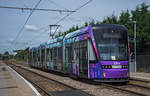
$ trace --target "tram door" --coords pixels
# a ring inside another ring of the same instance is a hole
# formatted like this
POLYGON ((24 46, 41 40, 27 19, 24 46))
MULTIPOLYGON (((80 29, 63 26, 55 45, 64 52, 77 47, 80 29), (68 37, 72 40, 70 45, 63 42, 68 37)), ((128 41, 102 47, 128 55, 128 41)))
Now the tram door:
POLYGON ((66 52, 65 55, 66 58, 65 59, 66 63, 65 66, 66 64, 65 69, 68 74, 70 72, 69 68, 70 70, 69 63, 70 63, 69 60, 70 59, 69 56, 70 55, 69 52, 69 48, 67 46, 65 52, 66 52))
POLYGON ((87 43, 88 45, 87 40, 83 40, 85 41, 80 41, 80 42, 79 46, 80 44, 79 52, 80 53, 79 60, 79 66, 80 76, 86 78, 88 78, 88 52, 87 43))
POLYGON ((45 67, 45 63, 44 65, 45 61, 45 49, 42 49, 41 52, 41 62, 42 66, 41 66, 43 70, 45 67))
POLYGON ((79 75, 79 42, 77 42, 73 44, 73 51, 72 49, 73 54, 72 67, 71 65, 72 69, 72 73, 76 75, 79 75))

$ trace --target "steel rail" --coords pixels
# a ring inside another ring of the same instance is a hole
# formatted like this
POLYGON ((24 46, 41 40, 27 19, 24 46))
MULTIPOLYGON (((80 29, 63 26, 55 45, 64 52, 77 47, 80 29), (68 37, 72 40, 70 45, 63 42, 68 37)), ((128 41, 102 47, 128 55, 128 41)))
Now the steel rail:
MULTIPOLYGON (((22 69, 37 75, 44 78, 57 83, 66 87, 70 88, 72 90, 77 90, 81 92, 87 96, 94 96, 81 90, 76 88, 63 83, 58 81, 45 76, 40 74, 36 72, 34 72, 28 69, 24 68, 21 66, 19 66, 14 64, 10 64, 16 67, 18 67, 22 69)), ((53 96, 53 94, 52 94, 48 91, 46 90, 42 87, 31 80, 29 80, 28 78, 24 76, 23 77, 27 78, 27 80, 28 80, 30 81, 38 87, 43 91, 49 96, 53 96)), ((21 75, 23 74, 18 73, 21 75)), ((15 70, 13 67, 12 68, 15 70)), ((17 69, 16 71, 18 72, 17 69)), ((11 66, 10 65, 10 67, 11 67, 11 66)))
MULTIPOLYGON (((102 83, 92 81, 86 80, 88 81, 84 80, 84 83, 88 83, 89 85, 89 83, 94 85, 101 84, 103 86, 104 86, 118 90, 128 93, 129 93, 142 96, 150 96, 150 95, 145 94, 137 92, 123 88, 119 87, 121 86, 118 87, 114 85, 110 84, 102 83)), ((130 83, 125 86, 130 85, 143 88, 146 89, 150 89, 149 87, 142 86, 134 84, 130 84, 130 83)), ((13 64, 14 66, 19 67, 28 71, 30 71, 32 70, 26 69, 22 67, 22 66, 13 64)), ((55 82, 57 82, 66 86, 71 87, 69 88, 73 88, 76 89, 74 87, 67 85, 58 81, 55 82)), ((45 76, 42 75, 38 73, 31 71, 36 74, 37 74, 45 78, 45 76)), ((51 79, 51 80, 56 81, 54 80, 50 78, 46 77, 47 78, 47 79, 51 79)), ((81 82, 83 82, 82 80, 81 82)))
MULTIPOLYGON (((123 91, 124 92, 131 93, 136 95, 145 96, 150 96, 150 95, 145 94, 137 92, 130 90, 129 90, 119 87, 109 84, 102 83, 104 84, 101 85, 106 86, 110 88, 112 88, 123 91)), ((126 84, 129 85, 131 84, 126 84)), ((137 85, 132 85, 135 86, 137 85)), ((138 87, 140 87, 139 85, 138 87)), ((142 88, 143 88, 143 87, 142 86, 142 88)))
POLYGON ((20 66, 14 65, 15 66, 27 71, 35 74, 46 79, 56 82, 64 86, 68 87, 72 89, 77 89, 73 87, 68 85, 55 80, 45 76, 38 73, 32 71, 24 68, 20 66))
MULTIPOLYGON (((16 70, 16 69, 11 66, 9 67, 13 68, 16 72, 18 72, 18 74, 19 74, 23 77, 34 85, 36 86, 45 93, 45 94, 49 96, 53 96, 53 95, 42 87, 36 83, 34 82, 30 79, 23 75, 23 73, 21 73, 16 70)), ((13 65, 16 67, 18 66, 13 65)))

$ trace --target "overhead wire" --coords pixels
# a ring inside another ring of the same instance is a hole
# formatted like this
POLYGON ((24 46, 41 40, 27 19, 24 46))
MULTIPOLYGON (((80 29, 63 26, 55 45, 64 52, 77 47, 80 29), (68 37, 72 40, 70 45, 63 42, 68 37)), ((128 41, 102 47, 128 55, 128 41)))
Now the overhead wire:
MULTIPOLYGON (((81 9, 81 8, 85 6, 94 0, 90 0, 88 1, 81 6, 75 9, 74 11, 76 12, 81 9)), ((55 25, 67 18, 69 16, 73 14, 75 12, 71 12, 73 13, 68 14, 59 20, 53 25, 55 25)), ((54 36, 56 32, 55 30, 54 34, 54 36)), ((47 29, 46 31, 48 31, 47 29)), ((40 36, 39 34, 38 36, 40 36)), ((32 40, 33 40, 33 39, 32 38, 32 40)), ((30 41, 31 41, 31 40, 30 39, 30 41)))
MULTIPOLYGON (((73 12, 69 14, 68 14, 56 22, 55 25, 56 25, 60 22, 67 18, 67 17, 71 15, 79 10, 83 7, 87 5, 88 4, 94 0, 90 0, 88 1, 81 6, 77 8, 74 10, 75 12, 73 12)), ((56 31, 54 34, 55 36, 56 31)))
MULTIPOLYGON (((19 31, 15 38, 14 37, 13 43, 15 43, 15 42, 22 32, 25 26, 30 18, 34 11, 35 10, 31 10, 31 11, 25 22, 22 27, 19 31)), ((40 3, 42 0, 39 0, 37 4, 36 4, 34 8, 37 8, 40 3)))
MULTIPOLYGON (((88 1, 79 7, 74 10, 74 12, 72 12, 66 15, 56 22, 55 25, 59 23, 65 19, 69 16, 76 12, 88 4, 94 0, 90 0, 88 1)), ((29 44, 29 42, 32 42, 34 38, 31 39, 31 40, 26 43, 27 44, 29 44)), ((42 36, 41 35, 43 32, 38 35, 38 36, 42 36)), ((48 31, 49 29, 48 30, 44 30, 44 32, 48 31)), ((55 36, 56 32, 56 30, 54 33, 55 36)), ((43 26, 41 29, 44 28, 43 26)), ((49 26, 48 24, 47 26, 49 26)), ((49 1, 50 1, 51 0, 49 0, 49 1)), ((26 46, 26 45, 25 44, 25 46, 26 46)))
POLYGON ((74 12, 76 11, 66 10, 62 10, 58 9, 60 10, 56 9, 42 9, 36 8, 32 8, 24 7, 26 8, 20 7, 16 7, 4 6, 0 6, 0 8, 11 9, 25 10, 30 10, 31 11, 35 10, 40 11, 50 11, 63 12, 74 12))

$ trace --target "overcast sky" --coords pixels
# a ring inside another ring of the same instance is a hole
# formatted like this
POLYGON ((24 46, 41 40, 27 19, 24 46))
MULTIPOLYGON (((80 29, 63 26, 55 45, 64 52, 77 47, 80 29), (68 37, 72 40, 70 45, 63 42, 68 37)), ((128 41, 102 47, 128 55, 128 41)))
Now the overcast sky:
MULTIPOLYGON (((4 53, 6 51, 12 52, 12 50, 19 49, 23 49, 29 46, 36 46, 43 42, 45 42, 49 40, 50 39, 49 34, 49 29, 48 25, 53 24, 54 24, 58 21, 64 16, 68 14, 69 13, 52 12, 34 11, 32 15, 26 25, 25 25, 23 30, 17 39, 14 42, 14 39, 23 26, 26 20, 30 13, 30 11, 22 10, 2 9, 0 7, 0 53, 4 53)), ((117 16, 119 16, 122 11, 127 10, 131 10, 135 9, 137 5, 139 5, 144 2, 148 5, 150 5, 150 0, 93 0, 92 2, 82 8, 59 23, 60 26, 59 31, 63 32, 69 28, 75 25, 79 25, 79 26, 83 25, 85 21, 89 21, 93 19, 102 21, 105 17, 109 16, 113 13, 117 16)), ((74 10, 79 7, 83 5, 85 3, 89 1, 87 0, 42 0, 38 7, 38 8, 53 9, 70 10, 74 10)), ((21 7, 28 7, 32 8, 36 5, 39 0, 0 0, 0 6, 21 7)))

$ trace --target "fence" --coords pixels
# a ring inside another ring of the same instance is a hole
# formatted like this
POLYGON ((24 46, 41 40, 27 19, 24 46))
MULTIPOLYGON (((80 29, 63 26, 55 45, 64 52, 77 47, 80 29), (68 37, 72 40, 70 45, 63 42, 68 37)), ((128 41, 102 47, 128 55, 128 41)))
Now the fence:
POLYGON ((137 55, 137 71, 140 72, 149 72, 150 74, 150 55, 137 55))

